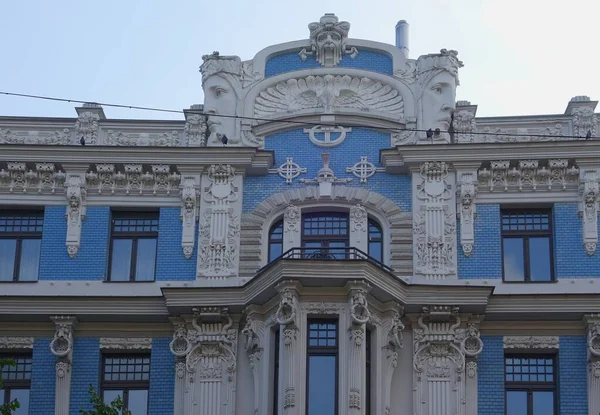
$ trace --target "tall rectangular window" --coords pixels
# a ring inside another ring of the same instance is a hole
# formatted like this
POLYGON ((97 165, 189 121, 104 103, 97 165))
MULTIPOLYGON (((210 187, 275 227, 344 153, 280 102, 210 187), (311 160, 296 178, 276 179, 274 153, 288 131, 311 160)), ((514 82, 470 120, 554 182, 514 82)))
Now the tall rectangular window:
POLYGON ((279 354, 280 340, 280 329, 278 324, 274 333, 274 349, 273 353, 274 357, 273 374, 273 415, 278 415, 279 382, 280 352, 279 354))
POLYGON ((372 349, 371 344, 372 338, 371 340, 372 332, 367 329, 366 332, 365 344, 366 346, 366 357, 365 361, 366 367, 366 384, 365 415, 371 415, 371 397, 372 379, 371 372, 372 368, 371 363, 371 357, 372 349))
POLYGON ((155 277, 155 269, 158 234, 159 218, 158 212, 113 212, 112 219, 109 276, 109 281, 153 281, 155 277))
POLYGON ((148 399, 150 375, 150 355, 104 355, 103 359, 101 385, 102 396, 104 403, 111 403, 118 395, 122 398, 126 409, 130 410, 132 415, 147 415, 148 411, 148 399))
POLYGON ((28 211, 0 211, 0 281, 37 281, 38 276, 44 215, 43 211, 28 211))
POLYGON ((503 269, 504 281, 511 282, 547 282, 553 280, 552 241, 551 215, 549 210, 541 210, 502 210, 502 237, 503 269))
POLYGON ((556 403, 557 393, 556 364, 554 356, 531 355, 527 356, 517 355, 506 355, 505 360, 505 375, 506 415, 557 415, 557 407, 556 403))
POLYGON ((0 374, 3 381, 3 389, 0 389, 0 404, 11 402, 16 399, 19 403, 20 407, 13 415, 29 415, 29 401, 31 378, 31 374, 32 358, 30 354, 20 354, 18 355, 0 355, 0 358, 12 360, 15 364, 14 366, 4 366, 0 374))
POLYGON ((307 415, 337 415, 338 367, 338 324, 336 320, 309 319, 308 323, 309 331, 307 353, 307 415))
POLYGON ((318 213, 304 214, 302 218, 302 245, 305 250, 305 254, 308 258, 319 259, 346 259, 347 252, 346 249, 349 245, 349 219, 347 213, 330 212, 328 213, 318 213))

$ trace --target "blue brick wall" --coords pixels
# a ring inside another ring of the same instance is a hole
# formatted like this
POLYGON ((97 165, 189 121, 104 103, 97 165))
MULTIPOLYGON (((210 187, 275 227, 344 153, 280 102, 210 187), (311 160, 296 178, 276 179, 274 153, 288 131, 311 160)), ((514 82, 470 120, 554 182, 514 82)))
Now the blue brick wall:
POLYGON ((555 270, 557 278, 576 278, 587 277, 600 278, 600 252, 598 251, 592 256, 587 255, 583 244, 582 225, 582 219, 578 216, 578 203, 558 203, 554 205, 553 212, 555 266, 555 270))
POLYGON ((102 280, 106 274, 107 266, 108 239, 110 228, 110 207, 88 207, 86 219, 82 223, 81 244, 77 256, 73 259, 68 256, 65 244, 66 240, 67 222, 65 218, 65 207, 51 206, 45 208, 39 275, 39 280, 102 280))
POLYGON ((586 340, 585 336, 560 336, 559 365, 560 415, 588 415, 587 385, 587 355, 586 340))
POLYGON ((71 384, 70 415, 80 415, 79 409, 90 410, 91 408, 89 390, 90 384, 93 384, 95 389, 99 394, 100 362, 99 338, 75 338, 73 354, 73 360, 71 384))
POLYGON ((478 361, 478 415, 505 415, 504 402, 505 397, 504 392, 504 361, 503 336, 482 336, 484 347, 478 361))
MULTIPOLYGON (((392 59, 388 54, 364 50, 359 50, 359 54, 353 59, 348 55, 344 55, 338 67, 361 69, 389 75, 393 75, 393 68, 392 59)), ((267 60, 265 68, 265 77, 271 77, 283 73, 298 70, 320 68, 321 66, 316 60, 314 56, 310 56, 303 62, 297 51, 282 54, 271 57, 267 60)))
POLYGON ((290 184, 286 184, 285 180, 275 173, 264 176, 247 177, 244 181, 244 191, 243 212, 250 212, 263 200, 272 194, 299 187, 307 186, 299 182, 300 178, 313 179, 323 166, 320 154, 328 152, 331 154, 330 167, 338 178, 350 178, 354 180, 346 186, 363 187, 386 196, 399 205, 402 210, 410 212, 412 203, 411 194, 411 179, 409 175, 394 175, 378 172, 365 183, 360 183, 360 179, 356 177, 351 173, 346 173, 346 168, 351 166, 360 161, 360 156, 367 156, 367 160, 377 167, 382 167, 379 163, 379 150, 390 146, 390 134, 362 128, 353 128, 343 143, 335 147, 329 148, 322 148, 312 143, 302 129, 298 129, 279 133, 266 137, 265 144, 265 149, 274 151, 275 157, 275 169, 285 162, 287 157, 293 157, 293 161, 307 169, 307 173, 302 174, 290 184))
MULTIPOLYGON (((474 222, 475 242, 473 250, 470 257, 465 256, 461 247, 458 248, 458 278, 469 279, 502 278, 501 230, 500 225, 500 206, 496 204, 479 204, 476 209, 476 217, 474 222)), ((457 221, 457 241, 460 246, 460 221, 457 221)))
POLYGON ((50 352, 49 345, 52 339, 44 338, 36 338, 34 342, 32 361, 31 386, 30 392, 29 413, 32 415, 54 415, 55 393, 55 367, 56 357, 50 352))
POLYGON ((169 344, 172 338, 154 338, 152 342, 151 364, 149 402, 149 415, 161 415, 168 414, 173 412, 174 401, 175 357, 169 350, 169 344))
MULTIPOLYGON (((184 257, 181 245, 182 229, 182 223, 180 219, 180 208, 160 208, 158 246, 156 272, 156 280, 195 280, 195 275, 197 258, 195 245, 191 258, 187 259, 184 257)), ((198 223, 196 223, 195 238, 197 244, 198 227, 198 223)))

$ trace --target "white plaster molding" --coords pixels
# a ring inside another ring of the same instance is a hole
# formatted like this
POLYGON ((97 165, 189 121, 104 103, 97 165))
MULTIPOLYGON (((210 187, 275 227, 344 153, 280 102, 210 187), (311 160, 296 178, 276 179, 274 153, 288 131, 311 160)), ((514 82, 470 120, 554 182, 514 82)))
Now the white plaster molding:
POLYGON ((307 169, 299 166, 298 164, 294 162, 292 157, 287 157, 286 162, 282 164, 276 169, 269 169, 269 173, 276 174, 285 179, 287 184, 291 184, 295 178, 296 178, 301 174, 307 172, 307 169))
POLYGON ((296 206, 290 205, 284 210, 283 221, 283 251, 285 252, 293 248, 301 247, 301 210, 296 206))
POLYGON ((600 314, 592 314, 584 316, 584 320, 587 326, 588 342, 588 350, 591 357, 597 359, 595 360, 600 360, 600 314))
POLYGON ((87 191, 85 185, 85 173, 68 173, 66 183, 65 182, 67 204, 65 216, 67 224, 66 246, 69 257, 73 258, 77 255, 80 245, 82 222, 86 215, 86 201, 87 191))
POLYGON ((189 147, 202 147, 206 146, 206 136, 208 128, 205 115, 189 113, 189 116, 186 112, 186 121, 184 127, 184 135, 186 139, 186 145, 189 147))
POLYGON ((580 179, 580 209, 582 217, 583 232, 583 242, 587 255, 594 255, 598 241, 598 205, 600 188, 599 185, 599 173, 598 169, 582 169, 580 179))
POLYGON ((141 146, 164 147, 179 147, 181 144, 181 138, 180 131, 174 130, 167 132, 153 132, 149 133, 145 132, 133 132, 108 129, 102 145, 115 146, 141 146))
POLYGON ((99 346, 101 350, 152 350, 152 339, 150 338, 117 337, 112 337, 110 338, 100 338, 99 346))
POLYGON ((477 171, 458 171, 459 195, 458 206, 460 217, 460 241, 464 255, 468 257, 471 255, 475 243, 474 232, 474 222, 476 210, 475 200, 477 193, 477 171))
POLYGON ((314 22, 309 24, 310 36, 310 42, 311 46, 310 50, 302 49, 299 53, 300 58, 304 61, 309 56, 315 56, 315 59, 323 66, 330 67, 337 66, 342 59, 343 55, 348 55, 354 59, 359 53, 355 47, 351 47, 347 45, 348 39, 348 34, 351 24, 345 21, 340 22, 337 16, 331 13, 327 13, 321 17, 319 22, 314 22))
POLYGON ((55 194, 57 190, 61 190, 65 182, 66 174, 62 171, 58 170, 54 163, 31 163, 35 169, 30 169, 30 163, 21 162, 6 162, 6 169, 0 169, 0 191, 11 193, 18 192, 22 194, 29 193, 34 193, 38 196, 40 195, 55 194))
POLYGON ((376 356, 380 356, 381 372, 379 375, 381 380, 381 389, 378 393, 380 397, 380 403, 383 414, 391 414, 391 407, 392 385, 393 376, 398 364, 399 355, 403 346, 403 332, 405 327, 401 320, 402 309, 398 304, 394 304, 392 311, 382 319, 377 331, 381 347, 381 353, 377 353, 376 356))
POLYGON ((589 413, 592 414, 600 413, 600 314, 586 314, 583 320, 586 325, 587 331, 588 361, 588 401, 589 413))
POLYGON ((18 130, 4 129, 0 128, 0 144, 27 144, 50 145, 67 145, 72 144, 72 133, 70 129, 66 128, 48 131, 32 130, 18 130))
POLYGON ((360 179, 360 183, 367 183, 368 179, 373 176, 378 172, 383 172, 386 170, 383 168, 378 168, 372 163, 368 161, 366 156, 361 156, 360 161, 356 163, 351 167, 346 167, 346 172, 352 173, 355 176, 360 179))
POLYGON ((197 189, 199 186, 199 178, 194 175, 187 175, 182 177, 181 192, 181 209, 180 218, 182 222, 182 248, 183 254, 186 259, 190 259, 193 253, 195 237, 195 230, 198 207, 198 198, 197 189))
POLYGON ((314 127, 302 129, 304 133, 308 133, 310 141, 314 144, 320 147, 327 148, 334 147, 341 144, 345 139, 348 133, 352 132, 352 128, 345 128, 341 126, 327 126, 315 125, 314 127), (317 134, 323 134, 323 138, 322 140, 317 137, 317 134), (336 134, 340 135, 336 138, 332 139, 332 135, 336 134))
POLYGON ((171 172, 170 166, 165 164, 152 164, 150 171, 144 169, 143 164, 124 164, 121 172, 115 164, 95 164, 93 170, 86 172, 86 185, 89 192, 91 193, 115 195, 150 195, 154 196, 159 195, 170 195, 173 190, 178 189, 181 178, 179 174, 175 172, 171 172))
POLYGON ((559 336, 504 336, 503 339, 504 349, 559 349, 559 336))
POLYGON ((413 248, 415 261, 414 268, 415 275, 423 276, 429 279, 439 279, 456 278, 456 208, 454 186, 455 176, 449 174, 449 166, 444 162, 426 162, 421 165, 419 173, 413 173, 413 205, 414 215, 413 234, 413 248))
POLYGON ((364 282, 357 281, 349 282, 348 307, 350 319, 350 323, 347 330, 349 335, 347 347, 348 353, 348 370, 347 375, 348 383, 347 387, 348 399, 348 414, 360 415, 364 413, 363 408, 363 402, 365 402, 366 386, 366 368, 364 364, 366 357, 366 345, 365 341, 366 331, 365 325, 370 321, 371 313, 368 307, 367 298, 367 294, 372 287, 364 282))
POLYGON ((243 328, 242 333, 246 338, 245 351, 248 356, 253 377, 254 399, 254 414, 264 413, 268 409, 266 402, 262 402, 266 396, 261 389, 267 389, 268 379, 268 360, 264 353, 264 347, 266 327, 265 322, 259 319, 257 313, 249 309, 247 314, 245 327, 243 328))
POLYGON ((33 349, 34 341, 34 337, 18 337, 0 337, 0 349, 13 349, 20 350, 33 349))
POLYGON ((453 120, 452 124, 455 136, 455 141, 460 143, 465 142, 479 142, 477 134, 472 134, 477 131, 475 118, 476 112, 476 105, 474 111, 471 107, 467 108, 458 108, 453 114, 453 120))
POLYGON ((323 167, 318 171, 317 176, 313 179, 300 179, 301 183, 308 184, 317 184, 319 189, 319 196, 332 196, 332 188, 334 184, 341 184, 350 182, 353 179, 346 178, 340 179, 336 177, 333 171, 329 166, 330 158, 330 153, 321 153, 322 163, 323 161, 323 167))
POLYGON ((197 276, 201 277, 222 279, 237 275, 238 271, 240 238, 239 239, 242 192, 242 175, 236 172, 235 168, 229 165, 212 165, 202 177, 200 214, 201 222, 199 232, 197 272, 197 276))
POLYGON ((74 330, 78 322, 75 316, 55 316, 51 318, 55 325, 55 332, 54 337, 50 344, 50 351, 56 357, 55 370, 56 381, 55 394, 55 415, 68 415, 70 407, 71 371, 72 358, 74 338, 74 330))
POLYGON ((80 113, 76 122, 75 127, 76 137, 78 142, 83 139, 86 145, 92 145, 97 144, 99 129, 99 124, 100 116, 98 113, 90 111, 85 111, 80 113))
POLYGON ((584 137, 590 132, 593 137, 596 137, 598 133, 597 129, 598 127, 597 117, 595 113, 593 108, 586 106, 578 106, 573 108, 570 115, 572 116, 572 122, 573 136, 584 137))
POLYGON ((367 209, 363 206, 358 204, 351 207, 349 212, 350 240, 350 246, 360 249, 363 252, 368 253, 368 214, 367 209))

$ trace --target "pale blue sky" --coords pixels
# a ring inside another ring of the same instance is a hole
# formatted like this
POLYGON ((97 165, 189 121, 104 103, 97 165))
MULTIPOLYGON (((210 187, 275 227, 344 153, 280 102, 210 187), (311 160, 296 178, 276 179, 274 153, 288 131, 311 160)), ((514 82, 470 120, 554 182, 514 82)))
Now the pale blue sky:
MULTIPOLYGON (((545 1, 534 0, 302 0, 293 2, 282 0, 152 0, 0 0, 0 90, 23 93, 175 109, 182 109, 203 101, 199 69, 202 55, 216 50, 248 59, 263 48, 276 43, 308 38, 308 24, 328 11, 351 23, 350 37, 394 43, 394 26, 399 19, 406 19, 410 24, 410 46, 412 58, 444 48, 456 49, 464 63, 457 97, 479 105, 478 116, 562 113, 572 95, 588 95, 593 99, 600 99, 598 32, 600 0, 545 1)), ((74 104, 40 101, 0 95, 0 115, 75 117, 74 104)), ((140 118, 183 119, 183 115, 104 108, 108 118, 140 118)))

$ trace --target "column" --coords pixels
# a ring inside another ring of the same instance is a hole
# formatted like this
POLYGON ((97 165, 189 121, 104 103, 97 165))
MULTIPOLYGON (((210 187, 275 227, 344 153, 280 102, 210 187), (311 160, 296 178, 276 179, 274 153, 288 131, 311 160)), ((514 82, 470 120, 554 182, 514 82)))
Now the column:
POLYGON ((350 246, 358 249, 368 254, 368 213, 364 206, 357 204, 351 208, 349 217, 350 221, 350 233, 349 238, 350 246))
POLYGON ((584 321, 587 325, 588 351, 589 360, 588 383, 588 413, 591 415, 596 415, 600 413, 600 314, 592 314, 584 316, 584 321))
POLYGON ((55 325, 55 332, 54 337, 50 344, 50 351, 56 358, 56 379, 55 402, 55 415, 69 415, 70 392, 71 384, 71 368, 73 344, 73 332, 78 320, 73 316, 55 316, 51 318, 55 325))
POLYGON ((291 205, 285 209, 283 223, 284 227, 283 242, 283 252, 289 251, 289 249, 301 247, 301 211, 297 206, 291 205))
POLYGON ((248 357, 253 377, 254 398, 253 407, 253 414, 267 414, 269 406, 269 358, 272 354, 269 352, 268 335, 269 329, 267 328, 262 315, 258 312, 259 306, 251 305, 245 310, 246 318, 246 324, 241 332, 245 337, 245 351, 248 357))

